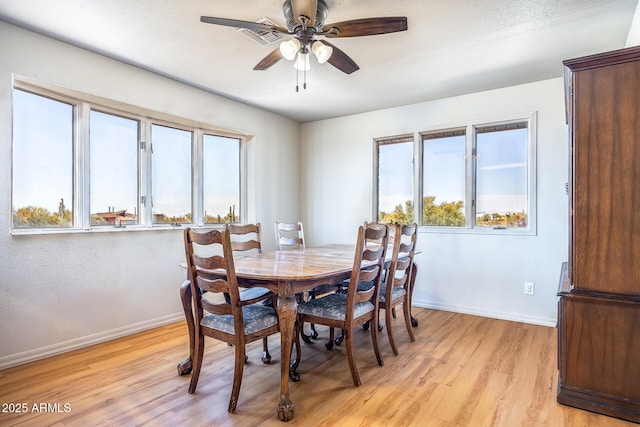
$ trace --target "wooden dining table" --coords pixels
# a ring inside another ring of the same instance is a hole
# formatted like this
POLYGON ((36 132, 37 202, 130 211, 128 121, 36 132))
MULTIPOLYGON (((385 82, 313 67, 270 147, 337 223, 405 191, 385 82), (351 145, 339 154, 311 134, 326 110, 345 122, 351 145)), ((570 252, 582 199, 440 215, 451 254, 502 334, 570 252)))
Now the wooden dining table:
MULTIPOLYGON (((291 352, 297 308, 296 294, 313 289, 319 285, 325 284, 336 285, 350 277, 355 253, 353 245, 327 245, 319 247, 310 247, 300 250, 265 252, 235 258, 234 263, 239 287, 264 287, 277 294, 277 312, 279 319, 281 343, 281 380, 280 395, 277 411, 278 418, 282 421, 288 421, 293 418, 295 406, 290 397, 289 390, 289 371, 291 363, 291 352)), ((178 364, 178 373, 183 376, 191 372, 195 341, 195 328, 190 285, 186 281, 181 288, 181 298, 189 332, 190 342, 189 357, 178 364)))

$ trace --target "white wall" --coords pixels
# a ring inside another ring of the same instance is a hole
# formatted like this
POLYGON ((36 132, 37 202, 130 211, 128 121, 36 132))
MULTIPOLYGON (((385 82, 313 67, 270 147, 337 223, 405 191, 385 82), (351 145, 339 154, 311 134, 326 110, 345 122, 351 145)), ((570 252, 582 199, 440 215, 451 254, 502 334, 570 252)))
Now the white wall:
POLYGON ((640 2, 636 8, 636 9, 631 26, 625 45, 625 47, 630 47, 640 45, 640 2))
POLYGON ((556 294, 561 263, 567 259, 568 243, 568 202, 564 187, 568 172, 568 132, 565 120, 563 80, 559 78, 540 82, 311 123, 302 124, 301 198, 307 238, 310 244, 337 242, 351 243, 355 239, 357 227, 365 220, 371 220, 373 158, 375 137, 415 132, 456 124, 489 120, 519 113, 538 112, 537 156, 537 236, 460 234, 420 232, 417 247, 423 252, 416 257, 419 270, 413 301, 415 305, 555 326, 556 316, 556 294), (524 295, 523 288, 526 281, 535 283, 535 296, 524 295))
MULTIPOLYGON (((268 232, 275 220, 287 221, 299 219, 299 149, 300 128, 298 123, 194 88, 13 26, 0 21, 0 343, 0 368, 182 318, 178 288, 186 274, 177 266, 184 258, 181 230, 17 236, 10 236, 11 206, 11 106, 12 73, 46 82, 58 86, 257 136, 249 143, 249 221, 261 221, 268 232)), ((271 233, 265 232, 265 246, 271 249, 276 245, 271 233)))

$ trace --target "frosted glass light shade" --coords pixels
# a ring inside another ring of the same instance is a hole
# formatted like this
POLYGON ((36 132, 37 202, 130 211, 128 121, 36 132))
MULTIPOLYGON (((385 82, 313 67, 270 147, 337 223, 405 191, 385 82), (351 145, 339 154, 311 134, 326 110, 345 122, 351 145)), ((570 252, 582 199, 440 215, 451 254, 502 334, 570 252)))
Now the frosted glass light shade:
POLYGON ((279 47, 280 52, 285 59, 289 60, 293 60, 298 52, 300 48, 300 42, 294 38, 287 41, 282 42, 279 47))
POLYGON ((294 67, 299 70, 309 70, 310 68, 309 54, 307 53, 298 53, 296 61, 294 63, 294 67))
POLYGON ((325 63, 331 56, 333 52, 333 48, 325 44, 320 41, 314 41, 312 45, 312 51, 320 64, 325 63))

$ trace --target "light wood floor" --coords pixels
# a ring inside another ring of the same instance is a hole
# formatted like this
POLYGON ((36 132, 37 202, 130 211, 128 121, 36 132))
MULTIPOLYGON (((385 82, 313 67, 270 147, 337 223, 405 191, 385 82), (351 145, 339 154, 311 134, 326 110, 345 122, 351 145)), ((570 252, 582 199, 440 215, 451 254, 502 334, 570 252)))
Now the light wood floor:
MULTIPOLYGON (((289 425, 314 426, 581 426, 636 426, 631 423, 559 405, 555 401, 557 383, 556 329, 440 311, 415 308, 414 313, 419 319, 415 343, 410 343, 401 318, 395 320, 400 356, 392 356, 385 330, 380 337, 385 366, 377 367, 368 332, 357 330, 356 356, 363 385, 357 389, 352 384, 343 346, 327 351, 324 346, 328 330, 320 329, 321 339, 313 345, 303 345, 302 380, 290 388, 297 412, 289 425)), ((42 426, 47 425, 101 426, 105 425, 200 426, 282 426, 275 413, 279 392, 279 341, 276 336, 269 341, 274 361, 270 366, 260 363, 261 342, 248 345, 250 362, 246 365, 237 414, 230 415, 226 412, 232 379, 233 348, 208 339, 204 363, 196 395, 187 394, 189 378, 177 376, 176 366, 187 354, 186 328, 181 322, 131 336, 0 372, 0 401, 5 411, 10 410, 9 404, 27 404, 27 413, 0 413, 0 425, 42 426), (44 403, 46 411, 34 411, 34 404, 44 403)))

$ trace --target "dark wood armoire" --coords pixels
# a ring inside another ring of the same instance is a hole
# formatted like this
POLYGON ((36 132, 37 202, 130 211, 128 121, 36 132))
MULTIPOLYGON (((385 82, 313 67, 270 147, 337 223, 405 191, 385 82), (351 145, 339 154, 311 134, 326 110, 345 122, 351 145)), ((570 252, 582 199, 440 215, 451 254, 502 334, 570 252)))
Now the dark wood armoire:
POLYGON ((564 404, 640 423, 640 46, 565 61, 566 104, 570 143, 569 204, 569 260, 562 267, 559 294, 558 325, 558 348, 559 380, 557 402, 564 404))

